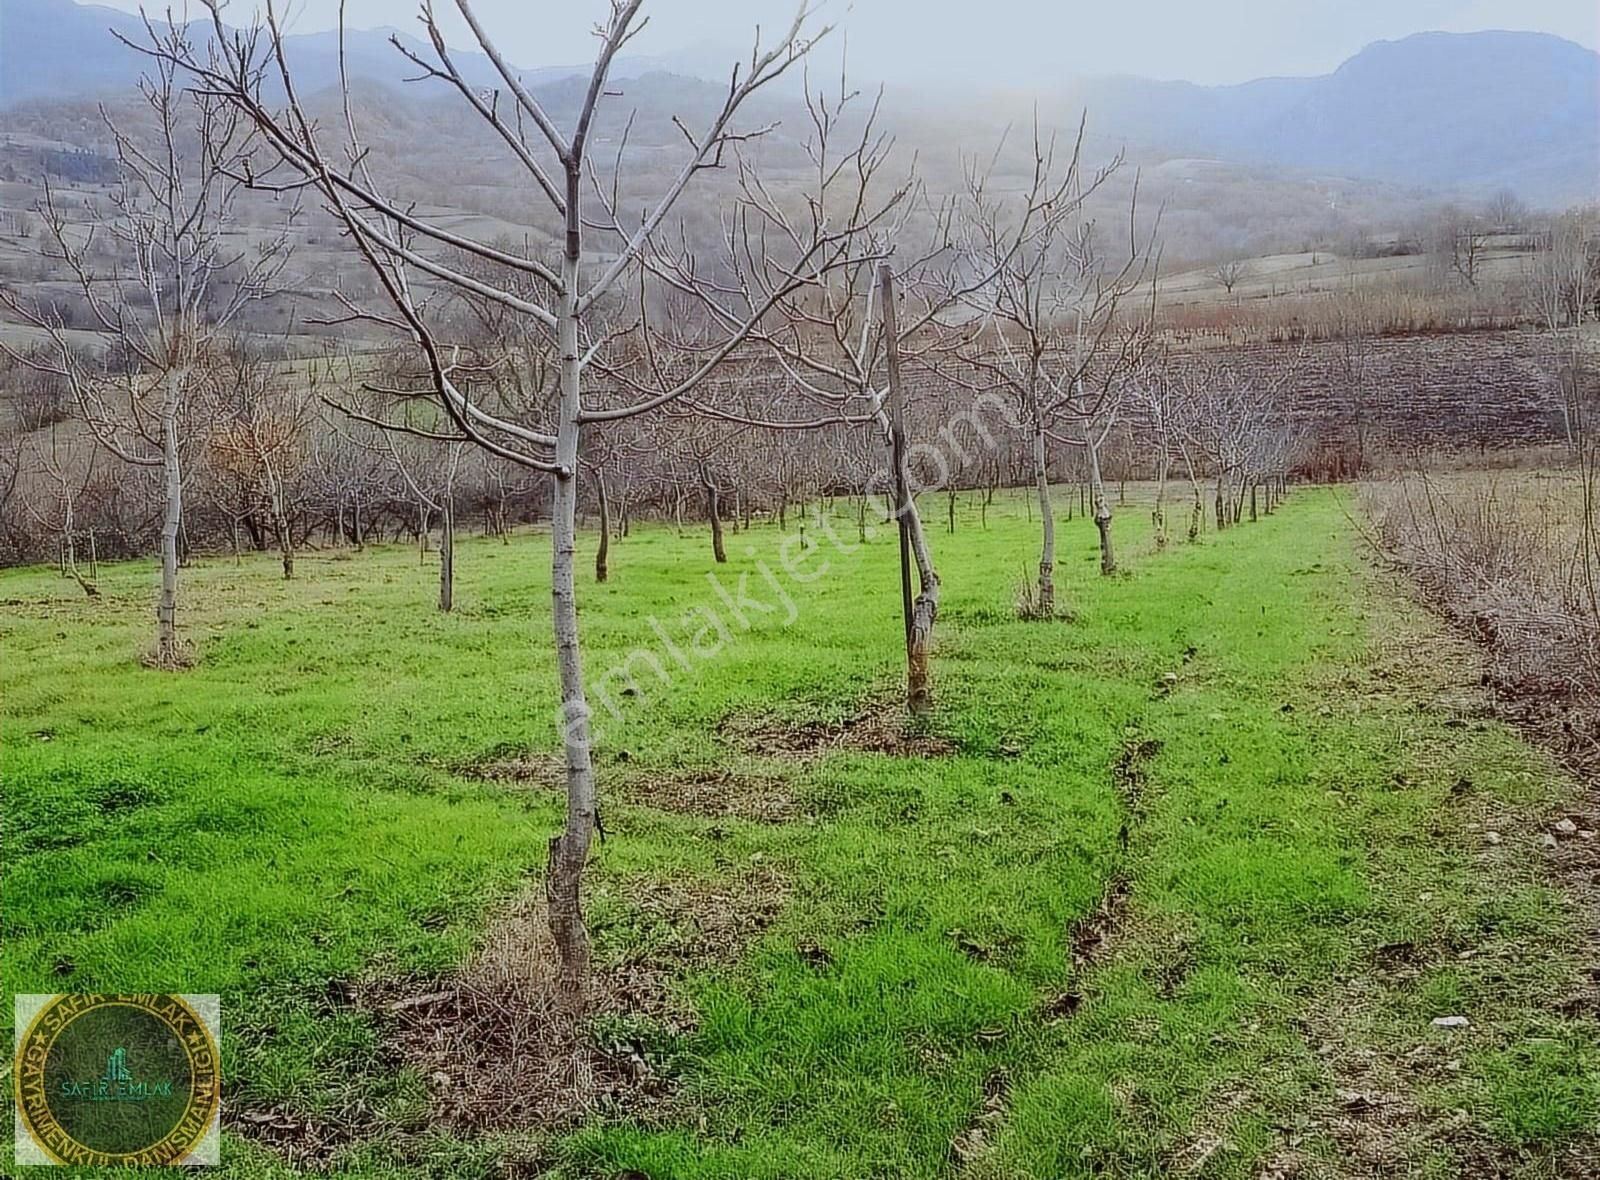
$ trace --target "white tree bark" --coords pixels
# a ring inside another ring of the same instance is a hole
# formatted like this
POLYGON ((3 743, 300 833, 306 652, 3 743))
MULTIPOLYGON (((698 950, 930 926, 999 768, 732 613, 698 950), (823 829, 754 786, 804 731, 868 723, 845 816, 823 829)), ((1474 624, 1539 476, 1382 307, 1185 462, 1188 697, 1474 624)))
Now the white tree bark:
POLYGON ((168 374, 162 410, 162 458, 165 504, 160 540, 161 580, 157 610, 158 632, 156 662, 161 667, 175 667, 181 663, 176 630, 178 575, 178 540, 181 523, 182 489, 178 433, 178 415, 187 373, 182 367, 176 367, 168 374))
POLYGON ((550 929, 560 957, 559 1000, 574 1021, 584 1012, 590 949, 582 911, 581 885, 595 824, 596 793, 589 737, 588 711, 582 673, 574 576, 578 463, 581 401, 580 320, 578 309, 579 256, 577 227, 578 177, 575 169, 568 172, 571 210, 558 325, 561 375, 552 505, 552 617, 560 683, 567 784, 567 809, 564 831, 550 840, 547 891, 550 929))
POLYGON ((1045 617, 1053 616, 1055 608, 1055 591, 1053 575, 1056 552, 1056 537, 1048 474, 1045 433, 1043 425, 1038 419, 1035 405, 1032 451, 1038 502, 1041 515, 1042 540, 1038 584, 1040 614, 1045 617))

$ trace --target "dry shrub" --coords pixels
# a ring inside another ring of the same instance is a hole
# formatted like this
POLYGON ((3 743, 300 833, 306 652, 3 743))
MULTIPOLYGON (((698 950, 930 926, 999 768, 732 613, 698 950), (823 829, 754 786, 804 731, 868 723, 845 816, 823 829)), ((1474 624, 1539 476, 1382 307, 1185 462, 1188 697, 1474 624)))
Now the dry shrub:
POLYGON ((1503 708, 1522 720, 1559 731, 1564 752, 1586 762, 1600 755, 1600 538, 1594 514, 1594 474, 1561 473, 1413 475, 1364 487, 1363 500, 1383 551, 1409 572, 1435 607, 1470 630, 1489 649, 1490 682, 1503 708))
POLYGON ((1015 610, 1018 618, 1025 621, 1035 621, 1044 619, 1048 616, 1041 602, 1038 583, 1035 578, 1025 573, 1015 581, 1015 610))

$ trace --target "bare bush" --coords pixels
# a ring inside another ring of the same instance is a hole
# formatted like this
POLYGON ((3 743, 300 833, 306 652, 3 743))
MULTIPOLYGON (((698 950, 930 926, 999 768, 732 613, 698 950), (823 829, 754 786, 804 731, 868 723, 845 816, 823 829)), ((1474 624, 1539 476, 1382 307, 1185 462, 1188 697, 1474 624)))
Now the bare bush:
POLYGON ((1600 699, 1600 602, 1596 594, 1600 540, 1595 513, 1596 469, 1588 464, 1562 473, 1429 475, 1414 474, 1366 486, 1362 495, 1383 551, 1411 573, 1431 602, 1482 640, 1490 654, 1490 682, 1504 702, 1522 702, 1517 715, 1544 722, 1556 720, 1570 753, 1587 760, 1600 754, 1600 713, 1593 704, 1600 699))

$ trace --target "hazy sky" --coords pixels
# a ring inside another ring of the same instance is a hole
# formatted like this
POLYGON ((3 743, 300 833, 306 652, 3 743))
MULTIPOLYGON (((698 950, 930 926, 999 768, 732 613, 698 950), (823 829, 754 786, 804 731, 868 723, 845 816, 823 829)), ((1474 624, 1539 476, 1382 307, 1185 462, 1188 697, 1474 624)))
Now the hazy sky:
MULTIPOLYGON (((1326 73, 1371 41, 1427 30, 1511 29, 1545 31, 1600 49, 1600 4, 1593 0, 822 0, 819 14, 847 34, 852 73, 901 80, 928 80, 948 76, 1028 87, 1071 75, 1125 73, 1212 83, 1241 81, 1265 75, 1326 73)), ((593 24, 608 10, 603 0, 475 0, 475 9, 506 55, 521 66, 565 65, 590 60, 593 24)), ((792 18, 796 0, 646 0, 649 26, 634 45, 638 52, 661 52, 709 42, 744 46, 758 22, 773 27, 792 18)), ((354 28, 390 25, 414 30, 416 5, 408 0, 348 0, 348 20, 354 28)), ((335 27, 338 0, 279 0, 293 15, 293 31, 306 32, 335 27)), ((231 0, 233 20, 241 24, 257 0, 231 0)), ((109 0, 117 7, 138 10, 141 0, 109 0)), ((454 14, 453 0, 436 0, 437 9, 454 14)), ((468 43, 464 25, 450 40, 468 43)))

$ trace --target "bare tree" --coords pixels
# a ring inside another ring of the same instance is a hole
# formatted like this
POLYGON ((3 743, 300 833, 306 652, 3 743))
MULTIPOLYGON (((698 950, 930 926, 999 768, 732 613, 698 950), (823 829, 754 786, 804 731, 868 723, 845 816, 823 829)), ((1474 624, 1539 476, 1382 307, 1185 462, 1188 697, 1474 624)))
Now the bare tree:
MULTIPOLYGON (((950 207, 925 204, 914 170, 890 174, 891 144, 877 131, 875 101, 852 133, 847 121, 860 96, 841 86, 836 96, 807 91, 813 133, 805 145, 811 167, 803 214, 791 213, 748 164, 740 163, 740 207, 724 220, 721 264, 729 274, 726 293, 693 282, 693 258, 684 250, 654 253, 649 263, 666 284, 694 298, 708 322, 731 327, 748 306, 776 307, 784 313, 752 327, 747 338, 762 349, 758 363, 776 366, 786 380, 787 401, 754 409, 722 383, 684 402, 694 413, 770 432, 808 432, 842 427, 865 428, 877 433, 887 462, 868 477, 868 492, 892 493, 891 511, 901 524, 909 557, 901 576, 907 605, 907 703, 913 714, 927 711, 931 701, 930 654, 941 585, 920 513, 903 433, 894 422, 895 393, 907 393, 896 372, 918 364, 939 344, 938 320, 975 284, 961 276, 951 232, 950 207), (786 257, 807 252, 814 225, 842 218, 860 230, 842 241, 821 281, 793 292, 786 257), (920 232, 911 223, 920 214, 928 227, 920 232), (909 589, 913 564, 918 582, 914 596, 909 589), (886 291, 895 292, 892 308, 883 298, 886 291)), ((695 349, 694 339, 675 339, 679 351, 695 349)), ((668 382, 658 372, 653 385, 662 389, 668 382)), ((693 322, 678 315, 675 325, 693 322)))
POLYGON ((1565 438, 1576 453, 1582 455, 1583 416, 1581 402, 1583 359, 1582 326, 1596 315, 1600 280, 1600 221, 1591 210, 1574 210, 1554 219, 1525 276, 1526 299, 1538 322, 1551 336, 1556 382, 1560 390, 1565 438))
POLYGON ((1209 277, 1224 288, 1226 293, 1231 297, 1236 286, 1249 272, 1249 264, 1242 259, 1230 258, 1218 262, 1207 272, 1209 277))
POLYGON ((61 313, 30 304, 14 294, 0 292, 0 302, 48 335, 49 352, 12 353, 13 358, 48 369, 68 382, 82 417, 102 446, 130 465, 161 469, 165 504, 161 533, 161 576, 154 664, 169 669, 183 664, 176 627, 179 554, 186 449, 191 452, 201 442, 193 411, 206 395, 207 367, 228 326, 248 303, 267 294, 288 253, 284 233, 244 248, 228 236, 241 174, 247 172, 256 142, 238 109, 214 93, 181 89, 179 61, 198 59, 185 26, 147 22, 151 69, 139 85, 154 122, 153 138, 124 133, 102 109, 123 177, 111 200, 113 215, 80 227, 47 187, 43 211, 48 235, 79 287, 95 325, 127 352, 125 367, 87 358, 71 345, 61 313), (108 240, 115 262, 107 273, 94 266, 100 240, 108 240))
POLYGON ((1104 574, 1116 570, 1111 531, 1111 512, 1101 473, 1101 449, 1116 419, 1125 377, 1137 362, 1148 332, 1149 319, 1123 316, 1127 302, 1154 268, 1154 230, 1142 240, 1137 225, 1137 181, 1129 207, 1125 258, 1114 262, 1103 257, 1096 243, 1095 225, 1084 216, 1084 203, 1123 163, 1120 155, 1086 176, 1082 159, 1085 120, 1063 165, 1057 163, 1055 142, 1034 131, 1032 180, 1017 211, 991 196, 981 175, 969 174, 966 242, 973 269, 992 277, 964 300, 979 316, 980 329, 955 349, 964 366, 984 378, 971 387, 981 393, 1002 392, 1013 401, 1016 421, 1028 431, 1042 536, 1036 609, 1045 618, 1055 612, 1055 524, 1050 492, 1048 442, 1053 441, 1083 450, 1091 485, 1104 574))
POLYGON ((375 431, 375 442, 419 508, 418 527, 419 546, 425 546, 429 517, 436 513, 440 520, 439 555, 439 611, 449 613, 454 606, 455 514, 456 483, 464 445, 459 442, 442 445, 395 431, 375 431))
MULTIPOLYGON (((1289 414, 1287 393, 1298 370, 1298 357, 1283 363, 1266 376, 1244 372, 1233 366, 1195 356, 1178 373, 1181 388, 1179 428, 1182 432, 1184 452, 1199 503, 1199 466, 1207 467, 1214 478, 1213 513, 1219 531, 1241 522, 1249 491, 1263 476, 1284 474, 1304 430, 1289 414)), ((1199 530, 1191 526, 1191 540, 1199 530)))
POLYGON ((63 429, 63 424, 51 423, 44 425, 30 424, 13 435, 19 449, 12 474, 22 489, 16 498, 25 513, 42 531, 56 538, 56 562, 62 577, 71 578, 90 599, 99 598, 93 529, 88 532, 89 566, 87 577, 79 561, 79 534, 78 503, 94 483, 96 452, 92 440, 87 448, 63 429))
POLYGON ((1166 358, 1147 356, 1140 377, 1134 384, 1133 400, 1140 411, 1148 441, 1152 471, 1156 485, 1151 516, 1155 543, 1158 549, 1168 545, 1167 490, 1175 453, 1181 448, 1178 437, 1182 408, 1178 403, 1177 383, 1172 380, 1167 370, 1166 358))
POLYGON ((296 544, 289 509, 291 494, 289 484, 305 463, 306 438, 313 420, 312 400, 308 392, 295 385, 280 389, 270 365, 251 355, 240 341, 228 350, 215 403, 216 416, 209 442, 209 457, 245 493, 248 514, 259 507, 270 523, 279 552, 284 579, 293 579, 296 544))
MULTIPOLYGON (((639 217, 625 215, 619 196, 627 136, 622 135, 609 180, 591 162, 591 139, 613 61, 640 28, 642 0, 613 0, 598 33, 596 60, 571 127, 561 129, 500 53, 469 0, 456 0, 455 8, 503 81, 503 89, 485 93, 460 72, 429 2, 420 15, 432 52, 414 52, 395 42, 422 74, 453 92, 495 136, 558 224, 559 258, 494 246, 444 227, 386 192, 374 174, 347 93, 340 157, 329 151, 315 121, 306 113, 286 64, 277 7, 269 1, 265 15, 266 58, 222 24, 220 0, 207 0, 220 57, 155 50, 180 62, 204 92, 221 96, 256 127, 288 166, 287 178, 251 177, 257 187, 314 191, 348 234, 383 289, 384 309, 347 302, 348 317, 384 327, 412 341, 427 374, 423 389, 439 420, 409 430, 474 446, 549 477, 551 490, 551 585, 567 787, 565 829, 550 841, 547 889, 550 928, 560 957, 559 992, 563 1012, 574 1021, 584 1009, 589 959, 580 888, 595 828, 596 790, 579 636, 574 567, 580 444, 586 427, 659 411, 683 402, 781 302, 825 273, 860 227, 854 218, 815 217, 793 229, 782 272, 758 299, 733 308, 708 294, 729 318, 708 317, 699 345, 686 365, 666 364, 654 349, 663 337, 626 316, 622 295, 638 291, 641 317, 657 297, 662 228, 682 195, 702 173, 720 166, 767 127, 743 128, 737 118, 749 98, 802 59, 819 35, 804 4, 770 47, 758 44, 733 72, 721 103, 701 130, 684 129, 685 147, 676 173, 639 217), (427 293, 439 290, 468 305, 489 306, 514 318, 522 328, 519 353, 501 359, 512 366, 542 363, 556 374, 554 400, 487 408, 471 395, 469 380, 490 362, 462 349, 427 293), (608 375, 611 395, 602 404, 584 399, 588 371, 608 375), (269 69, 286 97, 287 111, 274 110, 262 93, 269 69), (478 263, 488 279, 444 258, 446 252, 478 263), (669 373, 650 393, 629 396, 653 377, 669 373)), ((696 274, 689 287, 705 293, 708 280, 696 274)), ((409 429, 386 418, 385 429, 409 429)))
POLYGON ((1440 212, 1432 231, 1432 250, 1437 265, 1470 288, 1477 289, 1490 242, 1490 228, 1480 219, 1453 207, 1440 212))
POLYGON ((1516 233, 1521 231, 1527 218, 1527 208, 1512 188, 1503 188, 1496 191, 1490 198, 1485 207, 1485 211, 1491 226, 1497 231, 1504 233, 1516 233))

